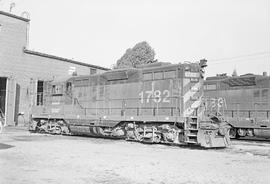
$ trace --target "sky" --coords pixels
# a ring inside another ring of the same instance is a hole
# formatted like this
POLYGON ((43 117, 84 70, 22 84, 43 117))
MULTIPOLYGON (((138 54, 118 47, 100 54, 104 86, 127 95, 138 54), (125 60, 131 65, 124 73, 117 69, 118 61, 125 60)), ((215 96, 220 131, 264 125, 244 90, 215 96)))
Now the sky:
POLYGON ((208 60, 206 71, 206 76, 212 76, 218 73, 227 73, 231 75, 235 69, 239 75, 248 73, 262 74, 263 70, 270 74, 270 0, 264 0, 141 0, 82 0, 78 1, 64 0, 0 0, 0 10, 9 11, 10 2, 16 3, 11 12, 19 16, 24 11, 30 12, 29 49, 80 61, 109 68, 123 55, 128 48, 132 48, 137 42, 147 41, 155 51, 158 61, 177 63, 187 61, 194 62, 204 58, 208 60))

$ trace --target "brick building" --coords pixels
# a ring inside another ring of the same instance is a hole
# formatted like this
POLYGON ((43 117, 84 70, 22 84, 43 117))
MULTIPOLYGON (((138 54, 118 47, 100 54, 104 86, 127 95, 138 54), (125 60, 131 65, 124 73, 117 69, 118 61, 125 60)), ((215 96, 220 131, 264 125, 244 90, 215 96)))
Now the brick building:
POLYGON ((38 94, 42 94, 43 86, 43 81, 65 78, 69 77, 74 71, 79 75, 87 75, 95 73, 100 73, 109 69, 97 66, 76 61, 43 53, 32 51, 28 49, 28 29, 30 20, 25 18, 1 11, 0 12, 0 110, 5 116, 5 124, 12 125, 24 124, 28 122, 31 109, 33 104, 39 103, 39 98, 38 94))

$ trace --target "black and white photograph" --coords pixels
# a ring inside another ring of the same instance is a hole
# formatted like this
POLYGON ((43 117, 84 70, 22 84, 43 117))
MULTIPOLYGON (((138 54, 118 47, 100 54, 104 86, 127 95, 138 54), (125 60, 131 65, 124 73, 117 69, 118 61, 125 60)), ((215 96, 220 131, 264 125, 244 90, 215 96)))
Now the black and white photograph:
POLYGON ((270 0, 79 0, 0 0, 0 184, 270 184, 270 0))

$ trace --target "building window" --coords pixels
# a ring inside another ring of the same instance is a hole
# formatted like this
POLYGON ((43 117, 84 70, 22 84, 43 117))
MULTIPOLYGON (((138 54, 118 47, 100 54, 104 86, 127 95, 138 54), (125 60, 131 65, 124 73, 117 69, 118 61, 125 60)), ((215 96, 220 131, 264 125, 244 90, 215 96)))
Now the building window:
POLYGON ((40 81, 40 79, 37 83, 37 105, 40 106, 38 105, 43 105, 43 97, 44 93, 43 95, 44 91, 44 81, 40 81))
POLYGON ((63 92, 62 85, 52 85, 52 95, 57 95, 58 96, 63 94, 63 92))

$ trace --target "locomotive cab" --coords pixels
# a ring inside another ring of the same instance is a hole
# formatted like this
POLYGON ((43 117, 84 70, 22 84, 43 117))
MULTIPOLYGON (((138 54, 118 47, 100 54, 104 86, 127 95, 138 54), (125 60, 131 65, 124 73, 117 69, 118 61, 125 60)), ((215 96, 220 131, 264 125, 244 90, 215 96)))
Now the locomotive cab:
POLYGON ((65 82, 59 81, 55 82, 52 82, 49 86, 49 91, 51 91, 51 92, 48 98, 49 98, 49 103, 50 105, 54 105, 63 104, 64 102, 63 97, 64 99, 65 93, 65 82))
POLYGON ((58 80, 56 81, 50 81, 44 82, 44 100, 42 105, 34 106, 32 109, 32 122, 28 130, 33 131, 56 133, 64 132, 69 133, 69 131, 64 120, 67 109, 73 109, 67 106, 72 106, 72 84, 70 81, 62 80, 58 80))

